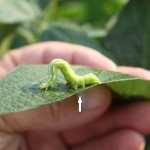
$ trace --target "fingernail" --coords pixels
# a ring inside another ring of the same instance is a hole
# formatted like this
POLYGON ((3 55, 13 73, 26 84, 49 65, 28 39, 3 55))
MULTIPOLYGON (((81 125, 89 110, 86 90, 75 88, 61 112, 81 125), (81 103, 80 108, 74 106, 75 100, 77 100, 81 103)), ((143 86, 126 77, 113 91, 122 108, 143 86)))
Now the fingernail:
POLYGON ((145 143, 142 143, 139 148, 139 150, 144 150, 145 148, 145 143))
POLYGON ((95 86, 95 87, 88 89, 80 93, 82 101, 82 108, 85 109, 94 109, 101 106, 102 105, 103 105, 104 100, 106 100, 109 95, 109 92, 108 95, 106 95, 107 93, 106 87, 100 86, 95 86))

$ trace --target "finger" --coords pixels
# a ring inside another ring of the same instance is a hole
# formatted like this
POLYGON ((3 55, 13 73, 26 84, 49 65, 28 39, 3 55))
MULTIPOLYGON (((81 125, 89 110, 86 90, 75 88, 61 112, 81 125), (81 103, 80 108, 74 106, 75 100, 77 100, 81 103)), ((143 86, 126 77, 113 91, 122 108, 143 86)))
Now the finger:
POLYGON ((4 131, 5 132, 9 132, 24 131, 40 129, 49 129, 57 131, 61 131, 63 130, 72 128, 83 125, 95 119, 99 116, 103 114, 109 106, 110 105, 111 97, 109 90, 106 87, 102 86, 97 86, 82 92, 83 99, 82 112, 83 113, 78 113, 78 106, 77 101, 78 97, 75 95, 71 97, 66 100, 51 104, 52 105, 46 105, 42 107, 35 109, 22 112, 8 114, 0 115, 0 130, 4 131))
POLYGON ((132 128, 143 134, 147 134, 150 133, 150 127, 149 129, 150 123, 150 116, 149 118, 150 110, 150 102, 146 101, 142 101, 144 102, 139 102, 127 104, 122 105, 124 106, 119 106, 115 107, 107 114, 101 119, 106 121, 107 119, 111 124, 110 128, 132 128), (109 117, 111 119, 108 119, 109 117))
POLYGON ((0 133, 0 150, 17 150, 19 147, 20 139, 21 139, 19 134, 9 134, 1 132, 0 133))
POLYGON ((124 73, 136 76, 146 79, 150 80, 150 71, 147 70, 142 68, 131 67, 121 66, 122 67, 118 67, 118 71, 124 73))
POLYGON ((26 142, 28 146, 28 149, 31 150, 66 150, 66 146, 63 142, 63 141, 59 135, 60 134, 57 134, 51 131, 47 130, 45 132, 45 130, 43 131, 33 131, 26 133, 26 142))
POLYGON ((111 109, 106 113, 95 121, 86 125, 86 126, 81 127, 70 130, 63 132, 63 136, 67 144, 68 143, 70 145, 74 145, 79 144, 82 142, 84 142, 91 138, 98 136, 102 136, 106 134, 115 130, 120 129, 128 128, 133 129, 144 135, 146 135, 150 133, 150 127, 149 129, 150 123, 150 116, 149 118, 150 110, 150 102, 135 102, 137 103, 126 104, 114 107, 111 109), (80 139, 77 138, 80 137, 80 139))
POLYGON ((64 59, 73 64, 78 64, 95 67, 102 68, 110 70, 114 70, 116 69, 116 65, 109 59, 103 55, 96 51, 90 48, 83 46, 72 44, 65 43, 61 42, 46 42, 42 43, 36 44, 29 46, 23 47, 16 50, 11 51, 6 54, 3 58, 1 63, 0 64, 9 71, 13 70, 14 68, 20 64, 34 64, 49 63, 52 59, 56 58, 60 58, 64 59))
POLYGON ((96 140, 90 141, 87 142, 82 145, 76 147, 71 150, 88 150, 95 149, 108 150, 112 149, 110 150, 144 150, 144 144, 145 146, 144 139, 141 134, 138 133, 134 131, 125 129, 127 130, 118 131, 114 131, 113 133, 108 134, 108 135, 96 140))

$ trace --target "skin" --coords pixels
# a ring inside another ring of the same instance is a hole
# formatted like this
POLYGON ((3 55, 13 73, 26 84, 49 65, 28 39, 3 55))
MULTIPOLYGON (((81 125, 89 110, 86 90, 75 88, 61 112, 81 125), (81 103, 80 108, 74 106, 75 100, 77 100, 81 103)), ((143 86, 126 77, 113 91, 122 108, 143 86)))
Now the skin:
POLYGON ((43 82, 40 86, 41 89, 46 89, 47 91, 48 87, 54 86, 53 85, 57 82, 57 78, 58 70, 59 68, 60 70, 64 76, 68 84, 69 83, 73 89, 77 89, 79 87, 85 87, 85 85, 93 84, 97 84, 101 82, 100 81, 97 77, 97 76, 92 73, 87 74, 82 76, 76 75, 78 74, 75 74, 74 70, 73 70, 68 62, 62 59, 57 58, 57 59, 52 60, 48 66, 48 70, 50 78, 50 80, 48 82, 44 83, 43 82))
MULTIPOLYGON (((75 150, 88 150, 101 148, 101 150, 144 150, 144 141, 143 136, 150 133, 150 102, 146 101, 127 103, 119 106, 111 105, 111 93, 107 87, 100 85, 84 91, 81 94, 83 100, 82 109, 82 113, 78 113, 77 94, 61 102, 54 103, 50 105, 46 105, 35 109, 22 112, 0 115, 0 150, 51 150, 64 150, 68 149, 75 150)), ((66 60, 70 63, 91 66, 110 70, 119 71, 140 76, 145 78, 150 79, 150 72, 140 68, 133 68, 131 73, 131 67, 118 67, 110 60, 104 56, 89 48, 77 45, 58 42, 47 42, 45 43, 35 44, 12 51, 6 54, 0 61, 0 76, 1 78, 14 69, 20 64, 32 64, 47 63, 55 58, 61 58, 66 60)))

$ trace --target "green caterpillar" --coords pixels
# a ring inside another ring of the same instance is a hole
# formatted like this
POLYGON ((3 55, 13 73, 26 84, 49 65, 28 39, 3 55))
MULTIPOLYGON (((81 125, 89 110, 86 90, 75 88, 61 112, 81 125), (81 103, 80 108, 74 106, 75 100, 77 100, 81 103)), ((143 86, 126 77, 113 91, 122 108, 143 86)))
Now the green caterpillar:
POLYGON ((57 81, 58 68, 59 70, 60 68, 60 70, 64 76, 68 84, 69 83, 73 89, 77 89, 79 87, 85 87, 85 85, 96 84, 101 83, 101 82, 97 77, 97 76, 92 73, 87 74, 82 76, 80 76, 76 74, 75 74, 74 70, 73 70, 68 62, 62 59, 57 59, 59 58, 52 60, 51 62, 48 66, 48 71, 50 76, 50 80, 48 82, 44 83, 43 82, 40 86, 41 89, 46 89, 46 90, 50 87, 54 85, 57 81))

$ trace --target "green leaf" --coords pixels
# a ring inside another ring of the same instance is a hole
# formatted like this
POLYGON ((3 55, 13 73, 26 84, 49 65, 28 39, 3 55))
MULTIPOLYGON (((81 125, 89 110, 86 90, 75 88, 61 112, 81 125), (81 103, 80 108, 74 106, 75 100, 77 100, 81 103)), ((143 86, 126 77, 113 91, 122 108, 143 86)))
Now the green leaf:
MULTIPOLYGON (((48 89, 47 91, 45 90, 40 90, 39 85, 44 82, 45 82, 49 79, 48 72, 48 66, 46 65, 21 65, 21 66, 0 80, 0 114, 12 112, 16 112, 31 109, 36 108, 40 106, 62 100, 75 94, 88 88, 95 86, 95 85, 86 86, 85 88, 79 88, 75 90, 65 84, 66 82, 62 74, 60 72, 58 75, 59 82, 53 87, 48 89)), ((96 74, 103 84, 105 84, 110 87, 113 91, 122 96, 127 100, 130 100, 129 97, 137 96, 146 98, 150 98, 150 81, 148 81, 131 76, 114 72, 107 71, 98 69, 85 67, 81 66, 73 66, 74 69, 77 74, 82 75, 93 72, 95 74, 96 74)))
POLYGON ((98 43, 91 39, 87 34, 87 32, 85 28, 77 25, 70 22, 63 22, 63 23, 60 21, 52 21, 49 25, 42 33, 40 39, 40 41, 61 41, 71 43, 78 44, 93 48, 104 54, 108 56, 113 57, 110 53, 106 51, 102 48, 101 47, 98 43))
POLYGON ((114 55, 118 63, 118 64, 125 65, 136 66, 143 67, 149 69, 150 67, 150 60, 149 62, 150 54, 150 50, 149 52, 150 46, 150 41, 149 43, 150 35, 150 1, 146 0, 131 0, 127 5, 124 10, 121 14, 117 23, 113 29, 112 29, 108 35, 103 41, 103 45, 105 49, 106 49, 114 55))
MULTIPOLYGON (((27 27, 22 25, 21 27, 20 25, 19 29, 18 27, 14 35, 14 37, 11 44, 10 49, 14 49, 27 45, 31 44, 36 42, 36 37, 35 37, 32 29, 31 26, 29 26, 27 27)), ((36 28, 37 28, 32 22, 32 24, 34 27, 37 32, 36 28)))
POLYGON ((17 31, 16 35, 15 33, 11 43, 10 48, 11 49, 19 48, 20 47, 25 46, 29 44, 26 37, 21 34, 20 35, 17 31))
POLYGON ((80 30, 79 26, 75 26, 77 25, 71 23, 63 22, 63 25, 59 20, 58 22, 54 22, 50 24, 49 25, 43 32, 40 37, 41 41, 50 41, 48 40, 55 41, 62 41, 66 42, 79 44, 84 45, 95 48, 95 49, 99 49, 99 46, 95 43, 97 42, 95 42, 88 37, 85 32, 80 30))
POLYGON ((18 25, 16 24, 11 25, 7 25, 3 24, 5 25, 0 25, 0 57, 8 50, 11 43, 13 36, 14 31, 15 33, 15 29, 16 29, 18 25))
POLYGON ((38 17, 40 13, 40 10, 34 3, 27 0, 1 0, 0 3, 0 23, 18 23, 26 21, 30 21, 38 17))
POLYGON ((125 3, 125 0, 93 0, 95 1, 89 0, 67 0, 57 0, 57 9, 54 14, 54 17, 58 19, 66 19, 74 21, 82 24, 86 22, 87 23, 93 26, 101 27, 105 27, 110 18, 117 13, 122 9, 125 3))
POLYGON ((43 10, 48 6, 50 5, 48 4, 52 1, 50 0, 41 0, 43 1, 39 0, 30 0, 33 1, 43 10))
POLYGON ((80 0, 85 4, 85 8, 86 10, 85 19, 86 21, 96 25, 99 27, 100 26, 105 26, 109 19, 114 15, 120 11, 124 5, 125 2, 122 0, 94 0, 95 1, 89 0, 80 0))
POLYGON ((85 10, 85 6, 82 2, 82 0, 77 0, 79 1, 73 0, 70 1, 66 0, 58 0, 57 6, 57 10, 55 11, 54 16, 57 19, 67 19, 71 21, 74 21, 79 23, 80 21, 80 23, 84 21, 82 20, 85 20, 85 16, 86 12, 85 10))

